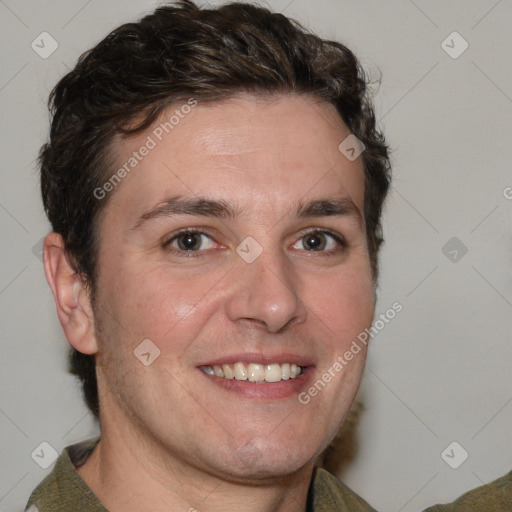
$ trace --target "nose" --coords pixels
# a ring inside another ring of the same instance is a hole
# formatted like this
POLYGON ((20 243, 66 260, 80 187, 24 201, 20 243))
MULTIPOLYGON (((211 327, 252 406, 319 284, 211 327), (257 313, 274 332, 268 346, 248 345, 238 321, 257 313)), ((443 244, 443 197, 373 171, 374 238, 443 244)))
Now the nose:
POLYGON ((282 330, 289 324, 304 322, 307 312, 306 307, 299 297, 300 285, 298 279, 288 266, 286 261, 278 255, 272 256, 264 252, 257 260, 251 263, 242 262, 240 269, 236 274, 237 282, 226 302, 226 309, 229 319, 236 323, 244 322, 265 328, 268 332, 276 333, 282 330))

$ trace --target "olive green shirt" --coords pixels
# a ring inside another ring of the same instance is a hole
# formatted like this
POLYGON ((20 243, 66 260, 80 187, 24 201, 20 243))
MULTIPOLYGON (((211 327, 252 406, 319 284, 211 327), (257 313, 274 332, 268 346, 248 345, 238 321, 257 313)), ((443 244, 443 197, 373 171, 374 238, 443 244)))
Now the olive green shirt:
MULTIPOLYGON (((27 505, 27 512, 108 512, 106 508, 93 493, 78 474, 76 468, 83 464, 96 446, 99 439, 95 439, 67 447, 58 458, 52 471, 38 486, 32 493, 27 505)), ((308 496, 307 512, 378 512, 366 502, 324 469, 316 468, 310 486, 308 496)))
MULTIPOLYGON (((92 452, 99 439, 93 439, 66 448, 56 461, 53 471, 46 477, 32 493, 27 505, 27 512, 109 512, 103 505, 81 478, 75 468, 83 464, 92 452)), ((316 467, 309 490, 306 512, 377 512, 371 506, 328 472, 321 468, 316 467)), ((512 512, 512 472, 488 484, 469 491, 451 504, 437 505, 428 508, 423 512, 512 512)))
POLYGON ((490 483, 469 491, 450 504, 442 505, 437 505, 430 507, 422 512, 512 512, 512 471, 502 477, 490 483))

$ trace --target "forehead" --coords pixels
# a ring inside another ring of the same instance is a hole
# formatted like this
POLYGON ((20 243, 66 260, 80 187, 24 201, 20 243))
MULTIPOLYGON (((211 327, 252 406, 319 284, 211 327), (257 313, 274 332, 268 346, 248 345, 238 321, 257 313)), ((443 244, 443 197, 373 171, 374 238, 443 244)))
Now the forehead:
POLYGON ((145 132, 123 139, 118 138, 111 147, 114 163, 112 170, 126 168, 122 180, 113 188, 111 200, 113 210, 128 209, 134 212, 151 206, 167 197, 176 195, 209 197, 226 201, 243 211, 254 207, 266 205, 278 214, 280 209, 286 209, 288 204, 311 199, 316 195, 347 195, 362 211, 364 191, 364 175, 361 157, 352 162, 340 153, 338 146, 350 133, 333 106, 309 96, 282 95, 272 97, 240 96, 226 100, 205 103, 192 101, 170 107, 145 132))

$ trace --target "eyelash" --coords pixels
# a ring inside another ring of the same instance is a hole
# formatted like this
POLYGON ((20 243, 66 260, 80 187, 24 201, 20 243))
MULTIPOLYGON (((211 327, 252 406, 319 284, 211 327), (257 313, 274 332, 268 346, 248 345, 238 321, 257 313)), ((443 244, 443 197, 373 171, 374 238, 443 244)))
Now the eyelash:
POLYGON ((204 230, 196 228, 183 228, 175 233, 166 241, 162 245, 163 248, 181 256, 192 257, 197 257, 202 255, 200 253, 205 251, 186 251, 178 249, 171 247, 172 242, 176 240, 181 236, 189 234, 194 234, 203 235, 213 240, 213 237, 207 234, 204 230))
MULTIPOLYGON (((310 235, 322 234, 330 237, 335 241, 338 246, 337 248, 325 251, 310 251, 303 249, 306 253, 316 253, 316 255, 325 256, 331 256, 336 255, 339 251, 344 251, 348 248, 348 244, 343 236, 325 229, 315 228, 311 228, 302 233, 295 243, 310 235)), ((203 235, 214 241, 213 237, 200 228, 184 228, 174 233, 168 240, 166 240, 162 245, 163 248, 181 256, 192 257, 200 257, 205 250, 191 251, 187 251, 171 247, 171 244, 181 236, 189 234, 194 234, 203 235)))
POLYGON ((322 234, 330 237, 334 240, 337 245, 335 249, 324 251, 310 251, 303 249, 306 253, 314 253, 318 256, 325 256, 325 257, 337 255, 339 252, 343 252, 348 249, 348 243, 342 235, 335 233, 329 230, 317 228, 311 228, 301 233, 301 234, 297 241, 299 241, 310 235, 322 234))

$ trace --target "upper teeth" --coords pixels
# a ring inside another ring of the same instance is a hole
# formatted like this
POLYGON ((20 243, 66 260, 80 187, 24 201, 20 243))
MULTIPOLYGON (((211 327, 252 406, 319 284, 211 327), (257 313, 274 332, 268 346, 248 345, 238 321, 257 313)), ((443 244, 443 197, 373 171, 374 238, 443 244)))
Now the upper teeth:
POLYGON ((201 369, 208 374, 223 378, 241 380, 247 380, 251 382, 277 382, 283 380, 293 379, 299 376, 304 371, 302 367, 292 363, 277 364, 277 363, 265 365, 253 363, 246 364, 241 362, 233 364, 211 365, 201 366, 201 369))

